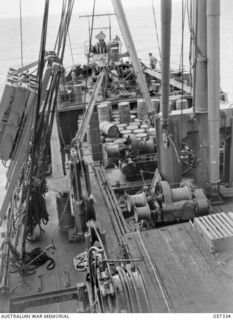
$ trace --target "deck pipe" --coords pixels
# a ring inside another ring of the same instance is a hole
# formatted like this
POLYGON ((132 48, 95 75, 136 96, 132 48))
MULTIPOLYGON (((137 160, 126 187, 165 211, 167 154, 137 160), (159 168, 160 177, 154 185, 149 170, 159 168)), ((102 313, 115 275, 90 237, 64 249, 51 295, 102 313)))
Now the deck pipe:
POLYGON ((196 4, 195 9, 196 7, 197 17, 198 23, 196 27, 196 47, 199 49, 196 49, 196 71, 195 92, 194 91, 195 98, 195 109, 196 113, 207 113, 208 111, 207 77, 207 27, 206 8, 207 4, 206 0, 202 0, 200 1, 196 0, 196 4))
POLYGON ((194 98, 195 116, 196 122, 198 125, 198 129, 193 136, 193 146, 195 154, 198 160, 198 165, 195 167, 194 174, 195 181, 199 186, 204 187, 209 180, 208 159, 208 91, 207 68, 207 18, 206 14, 207 4, 206 0, 193 0, 194 20, 194 34, 196 34, 196 41, 194 42, 195 50, 194 86, 194 90, 193 94, 194 98))
POLYGON ((219 167, 219 151, 220 139, 219 135, 220 125, 220 0, 207 0, 207 54, 208 62, 207 66, 208 72, 208 125, 209 147, 209 180, 212 185, 216 185, 220 182, 219 167))
POLYGON ((171 15, 172 5, 171 0, 161 0, 161 53, 162 59, 161 70, 162 74, 161 81, 161 98, 162 114, 162 118, 163 126, 167 126, 168 121, 169 107, 170 80, 170 53, 171 31, 171 15))

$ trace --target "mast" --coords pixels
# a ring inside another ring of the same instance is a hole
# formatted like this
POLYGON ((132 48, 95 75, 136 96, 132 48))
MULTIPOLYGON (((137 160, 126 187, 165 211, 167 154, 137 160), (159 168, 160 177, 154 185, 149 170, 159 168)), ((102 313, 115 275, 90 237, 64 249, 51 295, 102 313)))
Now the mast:
POLYGON ((207 32, 206 9, 206 0, 202 0, 200 1, 196 0, 197 16, 197 21, 198 21, 196 33, 196 47, 199 49, 195 50, 196 52, 196 72, 195 97, 195 111, 198 113, 208 113, 208 109, 207 78, 207 32))
POLYGON ((167 128, 168 120, 169 97, 170 89, 170 53, 171 31, 171 0, 161 0, 161 22, 162 26, 161 27, 161 49, 162 59, 161 70, 162 74, 161 85, 161 98, 162 114, 162 118, 163 126, 167 128))
POLYGON ((145 83, 145 78, 138 58, 137 55, 135 47, 129 27, 127 21, 121 0, 112 0, 112 4, 117 17, 118 23, 120 27, 123 38, 127 49, 130 55, 130 56, 134 70, 137 76, 138 82, 147 108, 147 112, 149 112, 153 110, 153 109, 146 82, 145 83))
POLYGON ((180 181, 181 175, 181 169, 179 155, 180 146, 179 145, 179 133, 178 124, 176 120, 169 119, 169 109, 168 111, 169 104, 170 82, 170 58, 171 26, 171 22, 172 4, 171 0, 161 0, 161 48, 162 68, 161 83, 162 89, 161 98, 162 118, 157 120, 156 126, 156 130, 158 144, 159 164, 159 170, 163 178, 167 180, 170 183, 176 183, 180 181))
POLYGON ((207 47, 208 69, 208 122, 209 144, 209 180, 212 186, 217 186, 220 180, 219 177, 219 149, 220 139, 219 135, 220 125, 220 0, 207 0, 207 47))
POLYGON ((194 134, 194 138, 193 145, 195 154, 198 160, 198 164, 194 171, 195 180, 198 185, 204 187, 209 180, 208 159, 208 95, 207 66, 207 19, 206 12, 207 4, 206 0, 194 0, 193 3, 194 14, 193 15, 193 20, 195 21, 194 32, 195 40, 194 45, 195 59, 194 78, 195 76, 194 84, 195 82, 193 97, 194 95, 195 113, 195 118, 198 125, 198 131, 194 134))

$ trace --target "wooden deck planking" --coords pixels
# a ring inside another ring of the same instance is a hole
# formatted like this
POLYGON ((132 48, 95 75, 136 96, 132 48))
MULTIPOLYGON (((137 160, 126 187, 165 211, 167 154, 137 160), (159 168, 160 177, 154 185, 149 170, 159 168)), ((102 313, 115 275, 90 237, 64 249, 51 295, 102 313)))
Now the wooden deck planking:
POLYGON ((180 289, 180 285, 177 276, 174 272, 170 267, 172 262, 169 255, 167 253, 167 249, 162 240, 161 234, 157 229, 153 234, 147 235, 149 234, 143 232, 143 238, 147 236, 147 241, 146 241, 150 248, 153 247, 153 255, 151 255, 151 259, 154 265, 157 265, 157 269, 158 269, 161 276, 162 282, 166 289, 166 293, 169 298, 169 303, 172 312, 189 312, 188 304, 187 306, 185 297, 180 289))
POLYGON ((178 274, 180 275, 179 286, 180 284, 180 289, 183 293, 186 300, 186 304, 191 312, 198 312, 202 311, 203 303, 202 299, 200 298, 199 287, 196 281, 192 276, 192 274, 188 267, 186 259, 182 255, 180 251, 182 251, 178 248, 178 244, 173 237, 173 233, 169 232, 169 228, 164 228, 161 233, 166 242, 167 248, 168 246, 168 251, 173 259, 173 263, 171 260, 171 267, 175 275, 178 274))
POLYGON ((214 277, 206 273, 203 273, 202 263, 203 261, 199 260, 197 255, 193 252, 192 246, 186 246, 185 240, 183 237, 186 232, 182 232, 181 227, 177 228, 173 227, 169 228, 169 231, 174 241, 174 245, 177 255, 181 258, 186 270, 190 284, 192 285, 194 292, 194 297, 195 303, 197 303, 199 307, 197 311, 196 307, 193 312, 199 311, 203 312, 209 310, 207 311, 211 311, 215 306, 219 298, 219 290, 223 289, 223 287, 216 285, 214 277))
MULTIPOLYGON (((141 237, 159 278, 170 307, 172 312, 232 312, 233 308, 233 292, 232 279, 230 275, 227 276, 218 260, 212 255, 204 241, 195 229, 194 230, 190 223, 185 223, 181 225, 175 225, 154 230, 145 231, 140 233, 141 237)), ((138 263, 138 265, 143 275, 146 286, 150 296, 150 300, 153 307, 153 312, 167 312, 166 308, 160 310, 162 297, 160 288, 156 283, 155 275, 146 255, 137 233, 131 233, 126 236, 126 241, 133 258, 137 258, 143 256, 144 260, 138 263), (159 310, 155 308, 159 304, 159 310)), ((165 304, 163 300, 161 304, 165 304)))
MULTIPOLYGON (((194 245, 200 254, 199 257, 204 263, 200 263, 200 266, 204 267, 208 273, 208 275, 212 277, 211 285, 217 285, 215 293, 219 295, 220 300, 218 301, 221 307, 221 303, 226 305, 228 309, 232 312, 233 308, 233 303, 232 305, 233 297, 233 285, 231 284, 233 279, 233 273, 229 283, 229 277, 224 271, 223 265, 225 265, 225 261, 221 259, 221 255, 215 255, 211 254, 209 249, 206 243, 202 239, 200 234, 198 234, 197 230, 194 230, 186 224, 183 226, 188 229, 188 234, 190 238, 190 242, 194 245)), ((231 260, 227 254, 227 259, 231 260)))
MULTIPOLYGON (((207 290, 209 289, 212 293, 212 289, 217 290, 216 293, 218 293, 219 287, 220 285, 218 277, 215 274, 213 269, 211 269, 211 268, 207 262, 210 257, 210 252, 208 252, 208 256, 206 258, 208 259, 205 259, 198 248, 194 242, 187 229, 186 228, 186 223, 181 230, 180 228, 180 232, 186 244, 190 254, 192 254, 193 260, 195 261, 196 265, 196 270, 199 272, 200 280, 206 279, 206 282, 207 290), (209 283, 213 284, 211 285, 213 286, 209 286, 209 283)), ((211 259, 212 263, 216 263, 216 260, 211 259)))

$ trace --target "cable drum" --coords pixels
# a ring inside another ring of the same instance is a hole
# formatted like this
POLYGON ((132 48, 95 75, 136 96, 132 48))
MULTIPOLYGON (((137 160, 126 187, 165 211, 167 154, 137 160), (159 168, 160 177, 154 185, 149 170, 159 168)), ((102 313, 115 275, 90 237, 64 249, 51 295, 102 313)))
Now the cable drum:
POLYGON ((132 213, 134 212, 135 207, 145 207, 147 204, 147 200, 145 192, 140 193, 135 195, 128 195, 128 199, 127 203, 128 211, 132 213))
POLYGON ((138 272, 137 268, 133 269, 131 265, 127 264, 125 267, 121 267, 117 266, 116 269, 117 273, 113 276, 113 280, 116 288, 117 295, 116 295, 118 310, 115 310, 115 312, 124 312, 139 313, 146 313, 151 312, 150 305, 145 286, 140 273, 138 272))
POLYGON ((151 213, 150 208, 148 204, 144 205, 146 206, 135 206, 134 211, 135 221, 138 222, 142 220, 146 220, 150 221, 151 219, 151 213))

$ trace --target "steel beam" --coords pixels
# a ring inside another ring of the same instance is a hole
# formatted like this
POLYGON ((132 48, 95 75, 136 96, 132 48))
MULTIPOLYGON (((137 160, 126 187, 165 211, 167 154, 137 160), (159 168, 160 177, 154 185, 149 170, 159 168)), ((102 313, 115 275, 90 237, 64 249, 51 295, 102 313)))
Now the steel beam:
POLYGON ((62 289, 64 290, 52 291, 38 294, 25 296, 18 297, 11 300, 11 305, 10 312, 21 312, 27 308, 29 308, 43 305, 47 305, 55 303, 60 302, 75 300, 78 298, 78 294, 77 287, 71 287, 73 288, 62 289))

